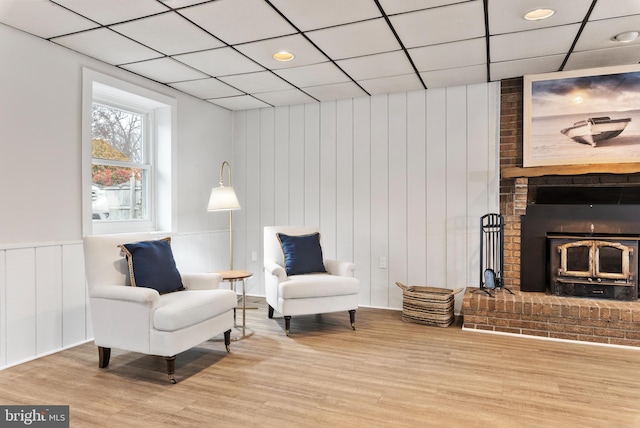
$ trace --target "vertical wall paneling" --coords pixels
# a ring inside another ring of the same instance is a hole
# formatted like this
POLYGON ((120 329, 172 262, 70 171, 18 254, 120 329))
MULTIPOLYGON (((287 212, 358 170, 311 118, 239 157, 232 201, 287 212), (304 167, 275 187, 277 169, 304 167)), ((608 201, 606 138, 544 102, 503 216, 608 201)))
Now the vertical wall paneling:
MULTIPOLYGON (((244 193, 246 193, 246 208, 245 212, 246 242, 247 247, 244 253, 255 251, 262 253, 262 244, 263 230, 261 227, 261 189, 261 143, 260 139, 261 135, 261 110, 251 110, 246 113, 246 139, 247 143, 246 154, 246 168, 244 193)), ((254 278, 261 279, 263 275, 263 261, 260 257, 258 261, 247 261, 246 270, 253 272, 254 278)), ((262 280, 251 288, 252 293, 264 295, 264 284, 262 280)))
POLYGON ((353 155, 354 159, 353 172, 353 206, 354 260, 356 267, 355 275, 360 279, 360 305, 371 305, 371 234, 371 168, 370 164, 371 156, 371 121, 370 98, 358 98, 353 100, 354 109, 353 114, 353 155))
POLYGON ((371 97, 371 172, 370 176, 371 186, 371 305, 379 307, 387 307, 389 303, 388 298, 388 268, 381 266, 381 259, 385 258, 387 267, 390 254, 388 244, 389 235, 388 230, 388 220, 389 202, 388 187, 389 135, 388 128, 389 116, 387 95, 371 97))
POLYGON ((466 286, 468 266, 467 253, 467 156, 467 126, 466 87, 446 88, 447 97, 446 116, 447 148, 446 166, 447 218, 446 226, 447 234, 447 256, 446 260, 447 272, 447 288, 456 288, 466 286))
POLYGON ((289 193, 290 197, 289 206, 289 224, 294 225, 300 225, 304 224, 304 209, 305 169, 304 170, 305 160, 305 110, 304 105, 290 106, 289 135, 289 159, 290 163, 289 168, 289 193))
POLYGON ((31 248, 7 249, 6 254, 6 352, 7 364, 11 365, 36 356, 36 322, 37 318, 36 305, 35 260, 35 249, 31 248))
POLYGON ((426 264, 427 256, 426 251, 427 245, 426 222, 427 224, 426 205, 426 100, 424 91, 407 93, 407 234, 410 239, 407 245, 407 283, 414 285, 427 285, 426 264))
MULTIPOLYGON (((247 163, 248 159, 247 152, 247 114, 244 110, 233 115, 233 131, 232 174, 234 189, 238 198, 241 208, 233 212, 233 247, 234 269, 247 270, 251 269, 248 262, 251 260, 251 253, 252 249, 247 240, 247 203, 248 199, 247 192, 247 163)), ((254 271, 254 277, 260 277, 260 272, 254 271)), ((256 254, 262 266, 262 259, 258 257, 261 252, 256 254)), ((249 281, 247 281, 247 288, 249 288, 249 281)), ((252 290, 257 294, 257 289, 252 290)))
POLYGON ((62 269, 63 299, 62 303, 63 307, 63 345, 65 347, 81 343, 86 340, 85 334, 86 330, 86 319, 87 315, 85 305, 87 289, 85 285, 84 264, 82 244, 75 244, 73 245, 65 245, 62 249, 62 269))
POLYGON ((336 259, 354 261, 353 237, 354 231, 354 185, 353 128, 354 124, 353 111, 353 99, 337 101, 336 126, 337 130, 336 143, 336 166, 337 170, 336 207, 337 216, 336 221, 336 259))
MULTIPOLYGON (((259 233, 258 238, 260 243, 257 248, 262 248, 262 243, 263 231, 265 226, 270 226, 275 224, 275 171, 276 167, 275 162, 275 108, 260 109, 260 127, 261 131, 259 140, 260 150, 260 175, 259 173, 260 181, 258 186, 260 194, 259 233)), ((261 281, 260 289, 263 290, 263 281, 261 281)), ((263 273, 262 265, 260 265, 260 273, 263 273)))
MULTIPOLYGON (((59 245, 35 248, 36 310, 37 314, 36 323, 37 328, 36 337, 36 354, 44 354, 63 347, 63 307, 62 300, 63 296, 62 277, 62 249, 59 245)), ((85 303, 84 296, 81 305, 84 309, 85 303)), ((85 331, 81 333, 84 337, 85 331)))
POLYGON ((275 127, 274 132, 275 136, 274 147, 274 224, 282 225, 289 224, 289 202, 291 197, 289 190, 290 174, 289 172, 291 163, 289 158, 290 152, 290 138, 289 134, 290 130, 289 124, 290 114, 288 106, 275 107, 275 127))
POLYGON ((320 226, 320 104, 305 104, 305 157, 304 162, 305 172, 304 211, 304 225, 320 226))
POLYGON ((487 102, 488 116, 488 149, 488 171, 489 211, 493 213, 499 212, 499 183, 500 177, 499 160, 500 112, 500 82, 493 82, 488 85, 487 102))
POLYGON ((6 251, 0 249, 0 367, 6 366, 7 362, 6 348, 7 346, 6 336, 7 328, 7 321, 6 316, 7 312, 6 279, 6 259, 6 251))
POLYGON ((426 229, 427 250, 426 265, 427 278, 431 286, 446 287, 447 248, 446 243, 447 232, 445 227, 447 219, 446 208, 447 199, 446 190, 447 169, 446 158, 447 149, 446 130, 446 89, 434 89, 426 91, 426 218, 427 222, 426 229))
POLYGON ((336 153, 336 111, 337 105, 335 101, 327 102, 321 104, 320 119, 320 227, 322 232, 323 252, 328 258, 336 258, 336 196, 337 188, 336 184, 337 180, 336 153))
POLYGON ((388 285, 389 298, 388 306, 394 308, 402 308, 402 292, 395 284, 396 280, 407 284, 407 247, 408 243, 407 214, 408 201, 407 196, 407 95, 403 93, 389 94, 389 134, 388 162, 389 168, 389 188, 388 213, 389 217, 388 262, 388 272, 389 278, 388 285))

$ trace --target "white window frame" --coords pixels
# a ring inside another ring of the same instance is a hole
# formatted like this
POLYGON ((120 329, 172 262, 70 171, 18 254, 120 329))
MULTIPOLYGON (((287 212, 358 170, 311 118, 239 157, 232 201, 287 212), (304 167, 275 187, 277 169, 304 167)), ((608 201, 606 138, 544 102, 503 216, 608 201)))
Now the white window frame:
POLYGON ((177 104, 176 99, 84 67, 83 74, 82 127, 82 198, 83 236, 97 234, 148 231, 161 231, 170 232, 175 229, 176 209, 176 202, 175 163, 175 142, 177 138, 177 122, 176 118, 177 104), (149 153, 151 166, 148 194, 148 208, 149 215, 147 220, 103 221, 92 220, 91 192, 92 180, 92 109, 93 101, 135 111, 148 112, 150 142, 149 153))

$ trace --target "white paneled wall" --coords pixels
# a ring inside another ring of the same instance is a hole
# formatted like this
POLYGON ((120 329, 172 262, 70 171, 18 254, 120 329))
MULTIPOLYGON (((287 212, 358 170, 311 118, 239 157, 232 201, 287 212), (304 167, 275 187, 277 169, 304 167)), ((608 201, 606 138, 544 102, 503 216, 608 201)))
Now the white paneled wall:
MULTIPOLYGON (((479 220, 482 215, 499 210, 498 153, 499 84, 492 83, 257 110, 234 112, 234 183, 243 208, 235 214, 235 267, 250 270, 255 274, 248 292, 258 295, 264 295, 264 280, 262 270, 262 229, 269 225, 319 225, 322 231, 325 254, 329 257, 352 260, 357 264, 356 276, 361 280, 361 305, 400 309, 403 297, 395 281, 451 288, 477 286, 479 279, 479 220)), ((462 296, 458 294, 457 311, 462 296)))

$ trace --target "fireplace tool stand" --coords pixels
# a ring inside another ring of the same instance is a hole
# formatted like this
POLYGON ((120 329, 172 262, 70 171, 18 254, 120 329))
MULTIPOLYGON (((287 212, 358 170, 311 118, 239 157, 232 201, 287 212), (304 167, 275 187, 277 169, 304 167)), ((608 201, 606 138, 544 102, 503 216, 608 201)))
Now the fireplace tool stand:
POLYGON ((504 220, 502 215, 493 213, 489 213, 481 217, 480 222, 480 288, 472 292, 478 291, 486 293, 489 297, 494 297, 489 290, 503 289, 514 295, 514 293, 504 286, 503 274, 504 238, 504 220))

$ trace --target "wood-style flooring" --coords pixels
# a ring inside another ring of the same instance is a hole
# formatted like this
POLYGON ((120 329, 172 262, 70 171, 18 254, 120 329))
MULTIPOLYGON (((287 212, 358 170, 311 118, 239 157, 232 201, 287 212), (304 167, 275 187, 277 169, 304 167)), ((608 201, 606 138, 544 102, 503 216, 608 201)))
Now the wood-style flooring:
POLYGON ((356 314, 356 332, 350 329, 348 313, 293 317, 290 337, 285 336, 283 318, 268 319, 263 299, 249 299, 260 308, 247 311, 247 323, 256 332, 252 337, 231 343, 231 354, 226 353, 222 342, 210 341, 176 356, 176 386, 167 381, 164 358, 113 350, 109 368, 99 370, 96 346, 90 343, 0 371, 0 404, 69 404, 72 427, 485 427, 640 427, 640 350, 604 347, 462 331, 459 323, 445 329, 401 322, 401 312, 361 307, 356 314))

